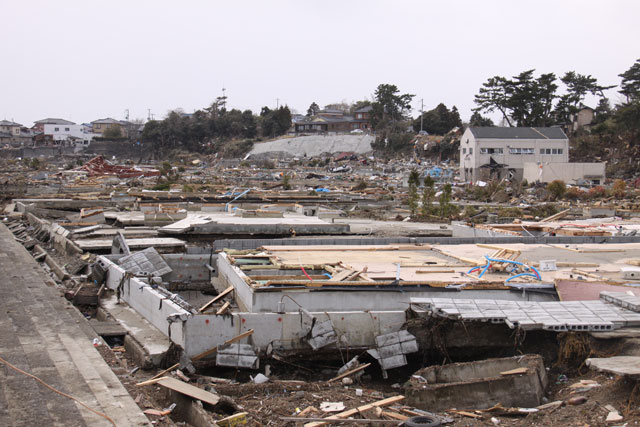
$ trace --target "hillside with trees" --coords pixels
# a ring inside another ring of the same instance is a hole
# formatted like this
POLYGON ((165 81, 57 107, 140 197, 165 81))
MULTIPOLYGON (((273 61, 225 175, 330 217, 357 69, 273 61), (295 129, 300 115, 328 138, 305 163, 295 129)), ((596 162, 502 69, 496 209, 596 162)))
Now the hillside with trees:
POLYGON ((226 110, 226 97, 219 97, 208 107, 188 115, 180 110, 170 111, 164 120, 152 120, 146 123, 142 135, 142 143, 148 148, 150 152, 160 157, 165 156, 173 150, 180 150, 203 153, 220 153, 226 156, 242 156, 251 149, 253 143, 258 137, 273 138, 285 134, 291 126, 291 113, 287 105, 273 110, 264 106, 258 116, 250 110, 241 111, 236 109, 226 110))

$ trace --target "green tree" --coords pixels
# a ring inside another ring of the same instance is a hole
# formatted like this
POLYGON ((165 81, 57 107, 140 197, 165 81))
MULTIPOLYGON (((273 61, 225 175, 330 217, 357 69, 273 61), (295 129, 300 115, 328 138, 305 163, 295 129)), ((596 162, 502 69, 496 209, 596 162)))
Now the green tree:
POLYGON ((451 212, 451 203, 452 188, 451 184, 447 183, 444 186, 441 194, 439 200, 440 209, 442 218, 448 218, 451 212))
POLYGON ((103 132, 102 136, 107 139, 118 139, 122 137, 122 133, 120 127, 118 126, 110 126, 103 132))
POLYGON ((560 97, 555 109, 556 115, 560 123, 569 123, 569 115, 574 114, 578 111, 587 94, 598 95, 601 99, 606 99, 603 92, 616 86, 602 86, 598 84, 597 79, 589 75, 585 75, 579 74, 573 71, 569 71, 560 79, 566 87, 566 93, 560 97))
POLYGON ((267 107, 263 107, 260 115, 260 119, 262 131, 262 135, 266 137, 273 137, 285 134, 291 126, 291 113, 288 106, 282 106, 275 110, 271 110, 267 107))
POLYGON ((413 216, 417 215, 419 197, 417 187, 415 183, 410 183, 409 185, 408 200, 409 209, 411 213, 412 217, 413 216))
POLYGON ((552 124, 551 113, 553 109, 553 102, 556 97, 557 84, 555 84, 556 76, 552 73, 542 74, 537 78, 533 77, 534 69, 525 71, 510 79, 499 76, 493 77, 483 84, 474 100, 477 106, 473 111, 480 112, 488 112, 499 111, 510 126, 547 126, 552 124))
POLYGON ((372 110, 370 116, 371 125, 375 129, 380 129, 397 124, 405 119, 407 113, 411 110, 410 103, 415 95, 409 94, 401 94, 396 85, 386 84, 380 84, 375 91, 375 102, 372 103, 372 110))
POLYGON ((415 169, 411 169, 408 179, 408 184, 409 186, 413 185, 418 186, 420 185, 420 176, 419 172, 415 169))
POLYGON ((510 109, 509 104, 510 96, 508 92, 509 82, 506 78, 499 76, 495 76, 488 79, 479 90, 479 93, 475 95, 474 101, 477 106, 473 111, 478 113, 482 112, 486 112, 490 113, 496 111, 500 112, 502 115, 504 120, 511 126, 513 126, 510 117, 510 109))
MULTIPOLYGON (((441 103, 436 107, 429 111, 424 112, 422 116, 422 125, 424 130, 433 135, 443 135, 447 133, 452 129, 456 127, 462 127, 462 122, 457 109, 454 105, 450 111, 445 104, 441 103)), ((413 121, 413 127, 415 131, 420 130, 421 122, 420 117, 419 117, 413 121)))
POLYGON ((427 175, 424 180, 424 184, 422 198, 422 214, 425 216, 430 215, 433 209, 432 206, 435 195, 434 182, 430 175, 427 175))
POLYGON ((626 97, 626 102, 621 105, 617 108, 614 116, 614 120, 621 132, 627 132, 632 145, 638 144, 640 139, 640 58, 626 71, 619 75, 622 79, 619 92, 626 97))
POLYGON ((319 105, 315 102, 312 102, 312 103, 309 107, 306 114, 307 117, 315 116, 320 110, 320 109, 319 105))
POLYGON ((282 186, 284 190, 290 190, 291 188, 290 179, 291 179, 290 175, 284 173, 282 181, 282 186))
POLYGON ((566 184, 561 180, 554 180, 547 185, 547 189, 551 196, 552 200, 557 200, 561 198, 566 192, 566 184))
POLYGON ((469 125, 475 127, 491 127, 495 126, 493 122, 490 118, 484 117, 478 112, 476 111, 475 110, 469 120, 469 125))
POLYGON ((640 59, 637 59, 633 65, 626 71, 619 75, 622 79, 619 92, 625 96, 627 103, 640 100, 640 59))
POLYGON ((360 100, 362 101, 357 101, 351 105, 349 110, 349 114, 353 115, 354 114, 356 110, 372 105, 371 101, 367 100, 360 100))

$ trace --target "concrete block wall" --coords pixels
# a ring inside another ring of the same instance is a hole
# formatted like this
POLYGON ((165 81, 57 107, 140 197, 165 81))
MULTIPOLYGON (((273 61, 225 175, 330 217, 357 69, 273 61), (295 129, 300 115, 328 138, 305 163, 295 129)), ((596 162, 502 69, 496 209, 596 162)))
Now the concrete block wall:
MULTIPOLYGON (((258 354, 264 354, 270 344, 274 350, 288 351, 293 350, 311 350, 311 346, 303 339, 309 331, 311 325, 307 318, 296 311, 283 313, 234 313, 230 316, 214 315, 198 315, 190 317, 186 323, 186 354, 192 356, 212 348, 250 329, 255 329, 249 340, 241 342, 252 344, 258 354)), ((375 347, 375 336, 399 331, 406 321, 405 311, 339 312, 312 312, 317 322, 330 320, 338 337, 338 345, 342 347, 357 348, 366 348, 375 347)))
MULTIPOLYGON (((219 276, 226 282, 227 286, 234 286, 234 296, 240 310, 250 312, 254 312, 254 293, 250 286, 246 283, 245 278, 246 276, 243 271, 229 262, 228 256, 224 253, 220 253, 217 259, 217 268, 219 276)), ((275 311, 276 307, 275 306, 268 311, 275 311)))
MULTIPOLYGON (((167 318, 173 315, 182 315, 190 317, 190 313, 171 301, 148 285, 137 278, 132 278, 125 281, 121 296, 121 300, 125 302, 137 312, 165 335, 169 336, 173 342, 184 348, 185 340, 184 326, 187 322, 176 322, 170 323, 167 318)), ((97 261, 108 271, 106 284, 111 290, 116 290, 125 272, 122 268, 105 257, 100 256, 97 261)))

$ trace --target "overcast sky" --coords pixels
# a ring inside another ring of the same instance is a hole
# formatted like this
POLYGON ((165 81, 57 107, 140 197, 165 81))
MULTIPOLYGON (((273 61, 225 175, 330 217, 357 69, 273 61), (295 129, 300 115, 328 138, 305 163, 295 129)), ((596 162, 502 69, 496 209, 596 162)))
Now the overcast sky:
MULTIPOLYGON (((54 1, 0 0, 0 58, 0 116, 30 126, 36 120, 47 117, 61 117, 80 123, 107 117, 123 119, 127 108, 131 119, 146 118, 149 107, 156 118, 162 118, 170 109, 181 108, 188 112, 210 105, 225 86, 230 107, 259 111, 263 105, 275 107, 277 99, 303 114, 313 100, 322 106, 330 103, 370 98, 379 83, 396 84, 402 92, 416 94, 414 105, 418 110, 423 97, 426 111, 441 102, 459 107, 463 121, 470 117, 474 94, 486 79, 495 75, 511 76, 528 69, 560 75, 569 70, 592 75, 602 84, 620 84, 618 74, 628 69, 640 55, 640 2, 608 0, 498 1, 377 1, 373 0, 273 1, 161 1, 54 1)), ((614 89, 609 94, 613 101, 619 99, 614 89)))

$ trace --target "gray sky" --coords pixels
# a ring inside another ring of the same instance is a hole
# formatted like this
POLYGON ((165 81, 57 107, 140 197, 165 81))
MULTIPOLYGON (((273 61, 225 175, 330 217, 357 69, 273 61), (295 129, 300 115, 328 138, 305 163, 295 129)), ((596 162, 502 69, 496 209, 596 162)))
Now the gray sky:
MULTIPOLYGON (((127 108, 131 119, 147 117, 147 107, 160 119, 171 109, 181 108, 188 112, 207 106, 226 88, 230 107, 259 111, 264 104, 275 108, 276 99, 303 113, 314 100, 321 106, 335 102, 370 98, 379 83, 396 84, 401 91, 416 94, 415 108, 423 97, 426 111, 441 102, 459 107, 463 121, 469 119, 475 93, 484 81, 494 75, 511 76, 528 69, 561 74, 570 70, 595 76, 601 84, 620 84, 617 75, 629 68, 640 55, 640 2, 611 0, 461 1, 377 1, 373 0, 275 1, 162 1, 54 1, 0 0, 0 52, 2 59, 1 74, 0 116, 30 126, 33 121, 46 117, 63 117, 80 123, 107 117, 122 119, 127 108)), ((619 98, 614 90, 609 92, 613 102, 619 98)))

